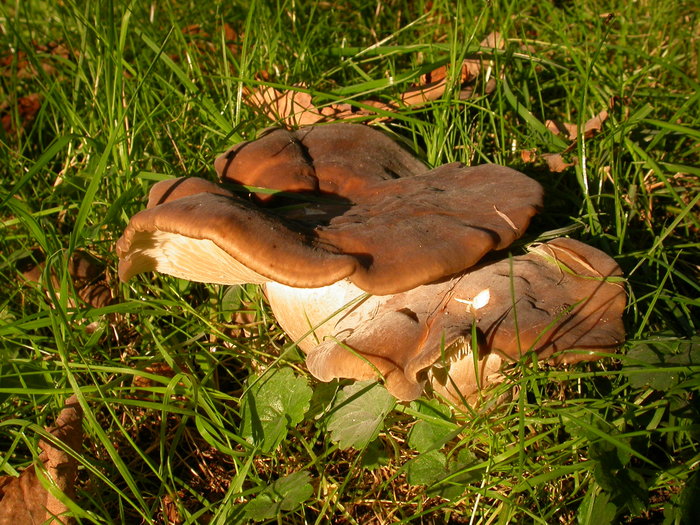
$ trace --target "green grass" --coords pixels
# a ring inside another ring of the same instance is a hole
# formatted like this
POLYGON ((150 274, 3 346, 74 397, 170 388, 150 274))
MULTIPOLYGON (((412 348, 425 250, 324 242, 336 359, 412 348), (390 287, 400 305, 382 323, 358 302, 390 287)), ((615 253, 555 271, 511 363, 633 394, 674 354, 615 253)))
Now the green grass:
POLYGON ((51 425, 68 394, 76 392, 86 413, 75 514, 82 523, 168 523, 166 507, 177 509, 180 523, 237 523, 280 510, 279 523, 530 523, 687 523, 698 508, 700 445, 699 297, 700 89, 698 8, 695 2, 486 2, 350 2, 233 2, 44 2, 37 0, 0 5, 1 42, 0 107, 5 128, 0 145, 0 221, 0 475, 14 475, 32 463, 41 426, 51 425), (515 385, 520 394, 507 402, 470 411, 424 400, 392 408, 377 436, 362 449, 341 449, 331 430, 335 408, 328 409, 342 385, 318 383, 306 373, 301 355, 288 345, 256 287, 228 290, 151 274, 118 284, 114 243, 155 180, 187 174, 213 178, 213 160, 222 150, 275 123, 246 104, 244 91, 266 80, 278 86, 306 85, 318 103, 393 101, 421 74, 443 64, 460 64, 492 30, 507 38, 506 48, 494 56, 495 91, 460 102, 454 88, 428 106, 403 108, 381 127, 401 138, 432 166, 450 161, 505 163, 538 179, 547 189, 547 205, 528 232, 532 237, 558 228, 613 255, 628 277, 627 342, 616 358, 563 370, 521 363, 493 396, 515 385), (292 420, 279 445, 268 451, 253 437, 245 440, 246 405, 263 395, 252 379, 267 371, 260 383, 291 366, 300 393, 313 388, 308 410, 292 420), (524 163, 520 152, 561 153, 569 143, 545 129, 547 118, 582 124, 605 108, 610 114, 600 134, 572 146, 578 164, 556 174, 540 162, 524 163), (112 304, 94 307, 81 300, 67 261, 76 250, 89 252, 105 263, 103 279, 116 299, 112 304), (24 281, 21 271, 42 259, 45 264, 40 284, 24 281), (38 94, 41 106, 28 122, 21 97, 38 94), (227 41, 224 23, 238 35, 227 41), (156 373, 165 363, 170 375, 156 373))

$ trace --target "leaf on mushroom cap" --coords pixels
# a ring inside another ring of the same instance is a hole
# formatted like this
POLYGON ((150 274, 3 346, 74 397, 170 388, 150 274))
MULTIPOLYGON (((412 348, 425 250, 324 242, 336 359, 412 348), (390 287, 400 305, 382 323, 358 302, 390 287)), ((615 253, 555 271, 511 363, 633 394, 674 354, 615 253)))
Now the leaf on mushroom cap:
POLYGON ((152 189, 148 209, 134 215, 116 247, 120 260, 120 277, 125 280, 140 272, 155 270, 192 280, 227 284, 273 281, 296 287, 321 287, 347 277, 364 290, 379 295, 399 292, 451 275, 475 264, 488 251, 507 247, 524 232, 543 200, 540 184, 513 169, 494 165, 467 167, 454 162, 423 173, 424 165, 381 133, 358 125, 343 124, 301 129, 293 133, 276 129, 258 140, 233 149, 217 166, 224 178, 298 193, 298 206, 260 207, 211 182, 195 178, 160 182, 152 189))
MULTIPOLYGON (((478 389, 471 352, 467 352, 475 323, 479 342, 479 357, 488 374, 493 371, 491 355, 514 361, 527 351, 533 351, 541 358, 550 358, 554 362, 573 362, 598 358, 597 352, 608 352, 617 348, 624 339, 624 328, 621 319, 626 300, 619 267, 612 259, 595 248, 571 239, 556 239, 540 246, 532 253, 484 266, 447 281, 426 285, 389 297, 369 315, 357 311, 338 323, 335 329, 342 337, 327 340, 308 351, 307 364, 312 374, 325 382, 336 377, 363 379, 375 376, 378 370, 385 378, 389 391, 400 399, 409 400, 420 395, 428 378, 427 371, 437 365, 449 370, 461 392, 466 398, 478 389), (364 317, 362 323, 356 324, 357 317, 364 317), (567 350, 578 350, 582 352, 559 353, 567 350)), ((440 385, 432 376, 433 387, 454 398, 458 397, 445 374, 440 385)), ((283 314, 275 312, 282 323, 283 314)))

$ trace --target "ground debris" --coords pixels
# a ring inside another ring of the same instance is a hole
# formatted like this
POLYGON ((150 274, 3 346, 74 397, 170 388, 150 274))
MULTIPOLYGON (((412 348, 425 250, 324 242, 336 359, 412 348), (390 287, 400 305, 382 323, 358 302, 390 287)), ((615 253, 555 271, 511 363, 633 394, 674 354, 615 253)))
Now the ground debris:
MULTIPOLYGON (((445 64, 421 76, 419 81, 401 93, 397 102, 387 102, 371 99, 346 103, 317 104, 313 100, 306 85, 298 84, 289 89, 283 90, 262 84, 255 88, 247 91, 247 103, 274 121, 282 123, 290 128, 308 126, 323 122, 331 122, 361 118, 369 118, 376 122, 389 120, 403 107, 411 107, 420 106, 441 98, 453 85, 458 89, 457 95, 460 100, 472 98, 477 94, 476 86, 477 80, 493 67, 493 62, 480 52, 469 58, 464 60, 455 73, 445 64)), ((502 49, 505 44, 499 33, 491 33, 481 43, 481 48, 502 49)), ((491 75, 484 83, 483 93, 490 94, 495 88, 495 78, 491 75)), ((263 71, 260 77, 266 80, 270 75, 263 71)))
MULTIPOLYGON (((569 141, 568 145, 562 152, 537 154, 536 150, 525 150, 521 151, 521 159, 526 163, 533 163, 540 159, 545 162, 550 172, 557 173, 562 172, 568 168, 577 164, 578 159, 574 154, 568 161, 565 156, 575 149, 580 130, 585 139, 591 139, 601 131, 604 123, 609 117, 608 109, 604 109, 588 120, 579 127, 578 124, 566 122, 559 120, 549 119, 545 121, 545 125, 546 129, 556 136, 561 136, 569 141)), ((610 108, 612 108, 616 101, 614 99, 610 101, 610 108)))
MULTIPOLYGON (((19 477, 6 476, 0 477, 0 525, 15 525, 35 523, 47 523, 55 525, 73 523, 73 519, 63 515, 70 509, 44 486, 51 482, 55 488, 69 498, 75 498, 75 483, 77 472, 77 462, 70 454, 46 440, 42 439, 38 444, 42 451, 38 458, 42 463, 41 474, 37 474, 36 465, 32 465, 23 471, 19 477), (40 477, 44 478, 43 485, 40 477)), ((55 426, 46 429, 54 438, 73 450, 78 450, 82 443, 82 410, 75 395, 66 400, 65 405, 58 417, 55 426)))
MULTIPOLYGON (((92 308, 101 308, 113 304, 114 298, 105 272, 106 264, 88 252, 79 250, 74 252, 68 261, 67 269, 79 298, 92 308)), ((17 269, 27 283, 46 284, 42 282, 42 277, 45 267, 44 256, 38 249, 31 256, 20 260, 17 265, 17 269)), ((56 273, 52 270, 50 276, 52 290, 58 290, 60 286, 56 273)), ((69 298, 68 303, 70 307, 76 307, 75 301, 69 298)), ((52 296, 47 292, 47 299, 51 302, 52 296)))

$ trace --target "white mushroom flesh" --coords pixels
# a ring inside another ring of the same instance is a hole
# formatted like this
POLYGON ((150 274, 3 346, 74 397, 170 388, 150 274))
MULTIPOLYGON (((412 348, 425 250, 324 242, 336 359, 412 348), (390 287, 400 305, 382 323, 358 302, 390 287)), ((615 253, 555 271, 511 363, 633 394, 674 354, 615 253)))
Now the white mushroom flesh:
POLYGON ((371 296, 346 279, 328 286, 317 288, 295 288, 272 281, 265 283, 266 295, 277 320, 280 325, 290 337, 301 349, 307 353, 327 337, 334 337, 340 340, 344 339, 351 334, 354 327, 372 319, 380 306, 389 296, 371 296))
POLYGON ((249 283, 262 284, 268 279, 240 263, 210 240, 190 238, 179 234, 160 231, 140 232, 134 238, 129 256, 135 263, 130 269, 127 279, 136 274, 153 270, 180 278, 193 281, 228 285, 249 283))

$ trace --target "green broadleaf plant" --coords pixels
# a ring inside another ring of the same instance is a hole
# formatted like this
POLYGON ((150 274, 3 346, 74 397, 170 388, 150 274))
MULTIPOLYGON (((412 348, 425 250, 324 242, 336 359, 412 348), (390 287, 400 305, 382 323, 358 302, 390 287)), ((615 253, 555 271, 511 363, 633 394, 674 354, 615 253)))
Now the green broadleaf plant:
POLYGON ((252 377, 249 382, 250 386, 243 397, 241 435, 250 442, 256 445, 263 453, 271 453, 286 438, 289 428, 294 427, 303 420, 305 412, 308 410, 313 390, 309 387, 306 379, 296 376, 291 368, 274 369, 260 377, 252 377))
POLYGON ((300 471, 279 479, 265 489, 246 506, 246 513, 252 520, 259 521, 279 517, 281 512, 294 510, 312 495, 313 489, 310 483, 310 476, 308 472, 300 471))
POLYGON ((353 383, 345 387, 339 392, 333 407, 328 417, 327 427, 333 441, 338 442, 341 449, 347 449, 352 447, 360 449, 365 447, 376 438, 384 425, 384 419, 393 408, 396 401, 383 386, 372 380, 353 383))

